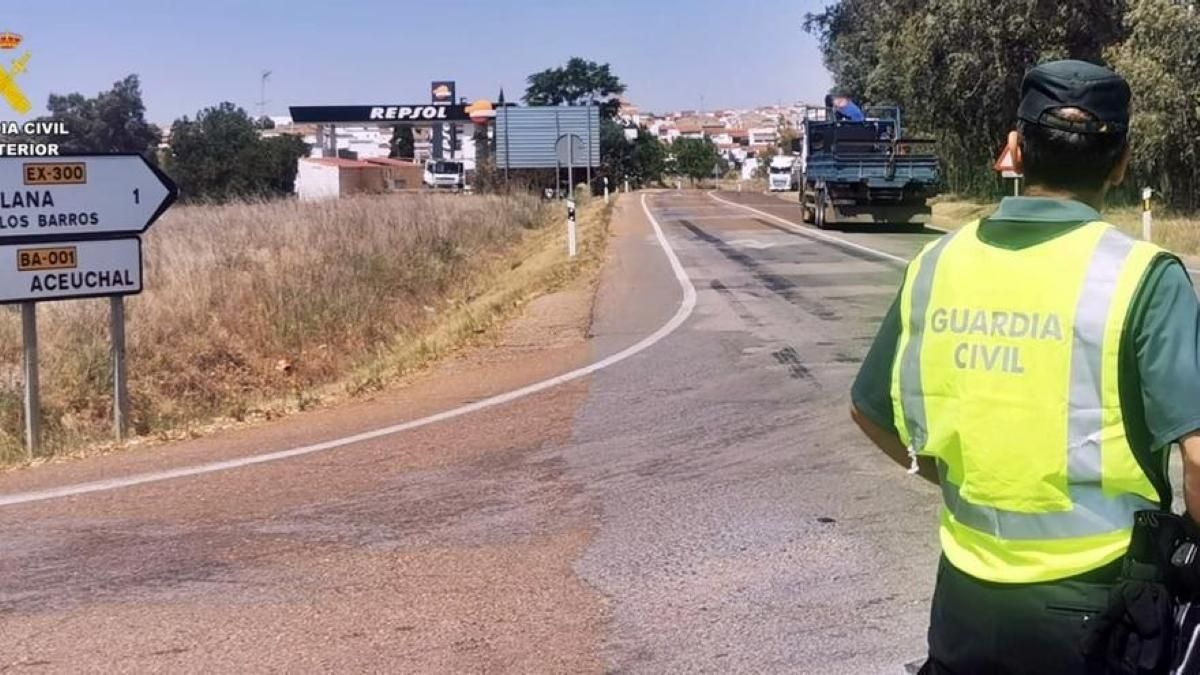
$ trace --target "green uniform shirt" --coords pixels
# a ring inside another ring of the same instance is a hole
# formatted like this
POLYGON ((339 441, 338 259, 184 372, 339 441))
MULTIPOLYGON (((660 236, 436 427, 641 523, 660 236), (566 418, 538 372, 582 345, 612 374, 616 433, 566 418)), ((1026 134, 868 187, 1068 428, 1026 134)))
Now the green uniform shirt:
MULTIPOLYGON (((1166 473, 1166 454, 1159 452, 1184 435, 1200 429, 1200 305, 1185 269, 1176 258, 1164 256, 1154 262, 1135 294, 1118 355, 1121 378, 1119 391, 1130 444, 1169 507, 1170 489, 1166 473)), ((1046 241, 1090 222, 1103 219, 1093 208, 1077 201, 1032 197, 1005 197, 996 213, 982 223, 978 235, 985 244, 1016 251, 1046 241)), ((898 296, 883 320, 880 330, 852 387, 852 401, 859 410, 880 427, 895 432, 891 391, 891 380, 901 328, 898 296)))

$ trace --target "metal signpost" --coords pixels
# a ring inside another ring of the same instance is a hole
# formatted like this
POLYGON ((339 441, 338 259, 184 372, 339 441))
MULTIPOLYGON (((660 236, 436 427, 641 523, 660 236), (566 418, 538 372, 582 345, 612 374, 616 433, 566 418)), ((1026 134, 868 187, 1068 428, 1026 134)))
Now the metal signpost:
POLYGON ((604 190, 604 199, 606 204, 610 203, 609 202, 609 194, 610 196, 609 187, 609 180, 607 176, 603 178, 604 190))
POLYGON ((578 134, 566 133, 559 136, 556 140, 555 146, 560 164, 565 164, 568 168, 568 196, 574 199, 574 170, 577 157, 583 157, 586 150, 583 140, 578 134))
POLYGON ((589 190, 593 190, 592 179, 592 164, 590 160, 592 153, 592 133, 591 129, 592 119, 590 112, 594 102, 589 94, 587 122, 587 154, 588 158, 587 165, 587 183, 589 190))
POLYGON ((136 153, 35 158, 0 158, 0 303, 21 303, 24 350, 26 451, 31 459, 40 446, 39 388, 37 358, 36 302, 91 297, 110 297, 114 399, 114 434, 119 441, 124 438, 128 416, 125 358, 124 296, 142 292, 142 245, 137 235, 145 231, 177 199, 177 188, 168 177, 136 153))

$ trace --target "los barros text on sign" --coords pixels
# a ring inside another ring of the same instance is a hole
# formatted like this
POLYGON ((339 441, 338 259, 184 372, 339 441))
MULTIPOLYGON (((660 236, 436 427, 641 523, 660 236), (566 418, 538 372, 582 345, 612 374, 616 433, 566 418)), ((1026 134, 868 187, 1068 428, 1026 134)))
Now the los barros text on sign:
POLYGON ((49 209, 55 206, 52 192, 48 190, 33 191, 0 191, 0 229, 17 229, 59 227, 75 227, 99 224, 99 213, 92 211, 61 213, 12 214, 4 212, 15 209, 44 208, 49 209))

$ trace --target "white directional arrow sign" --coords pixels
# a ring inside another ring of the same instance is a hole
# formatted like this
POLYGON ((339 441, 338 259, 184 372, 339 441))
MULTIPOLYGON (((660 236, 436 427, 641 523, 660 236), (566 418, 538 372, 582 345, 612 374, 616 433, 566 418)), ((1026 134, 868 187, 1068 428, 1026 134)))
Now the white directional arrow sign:
POLYGON ((20 239, 48 241, 142 233, 176 200, 178 190, 168 177, 137 154, 0 159, 0 241, 20 239))

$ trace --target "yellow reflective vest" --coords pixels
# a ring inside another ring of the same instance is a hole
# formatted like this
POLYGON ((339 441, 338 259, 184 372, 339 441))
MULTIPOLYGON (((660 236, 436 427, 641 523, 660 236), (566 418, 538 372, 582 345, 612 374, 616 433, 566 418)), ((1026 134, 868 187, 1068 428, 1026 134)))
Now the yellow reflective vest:
POLYGON ((1151 244, 1131 239, 1106 223, 1092 222, 1041 244, 1012 251, 981 242, 977 222, 927 245, 908 268, 900 296, 901 332, 892 380, 893 407, 899 436, 914 454, 937 459, 944 504, 940 516, 940 538, 945 556, 961 571, 988 581, 1016 583, 1048 581, 1075 575, 1114 561, 1127 551, 1135 510, 1158 508, 1158 494, 1128 444, 1119 397, 1118 353, 1133 297, 1154 258, 1164 251, 1151 244))

